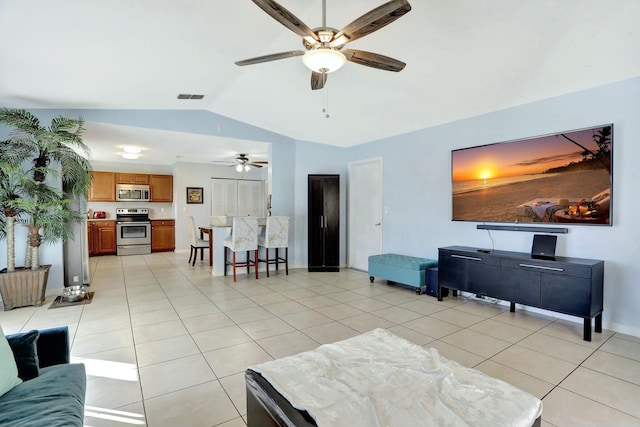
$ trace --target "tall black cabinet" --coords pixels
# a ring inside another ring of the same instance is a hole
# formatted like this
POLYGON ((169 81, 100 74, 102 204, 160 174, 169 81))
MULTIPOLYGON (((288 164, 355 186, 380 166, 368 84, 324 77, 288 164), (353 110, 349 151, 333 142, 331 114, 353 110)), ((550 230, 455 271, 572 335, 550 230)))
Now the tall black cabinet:
POLYGON ((339 175, 308 175, 308 272, 339 272, 339 230, 340 210, 339 187, 339 175))

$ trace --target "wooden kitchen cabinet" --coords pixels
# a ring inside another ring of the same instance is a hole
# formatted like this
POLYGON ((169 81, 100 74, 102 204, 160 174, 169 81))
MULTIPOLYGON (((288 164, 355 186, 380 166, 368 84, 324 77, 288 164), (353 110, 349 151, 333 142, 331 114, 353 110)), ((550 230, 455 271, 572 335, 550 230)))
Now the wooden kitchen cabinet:
POLYGON ((149 183, 149 175, 145 174, 120 173, 119 173, 116 173, 116 184, 127 184, 148 185, 149 183))
POLYGON ((151 248, 152 252, 173 251, 175 248, 175 220, 151 220, 151 248))
POLYGON ((150 193, 150 202, 166 202, 171 203, 173 200, 173 175, 149 175, 150 193))
POLYGON ((115 174, 112 172, 99 172, 93 171, 93 182, 89 192, 89 201, 104 202, 115 202, 115 174))
POLYGON ((112 220, 101 220, 97 221, 88 221, 88 242, 89 256, 104 255, 116 255, 116 222, 112 220))

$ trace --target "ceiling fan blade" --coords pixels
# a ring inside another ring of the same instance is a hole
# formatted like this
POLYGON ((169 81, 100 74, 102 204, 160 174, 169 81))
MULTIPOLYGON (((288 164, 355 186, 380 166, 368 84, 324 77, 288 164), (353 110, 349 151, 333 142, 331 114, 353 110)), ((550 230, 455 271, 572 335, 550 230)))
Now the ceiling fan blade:
POLYGON ((295 50, 291 51, 283 52, 261 56, 247 59, 235 62, 236 65, 241 66, 255 64, 294 57, 305 55, 305 51, 301 50, 295 50))
POLYGON ((265 12, 287 28, 306 40, 311 43, 320 41, 317 35, 304 23, 280 4, 273 0, 251 0, 265 12))
POLYGON ((390 57, 375 53, 360 50, 344 49, 342 51, 350 62, 378 69, 397 72, 401 71, 407 64, 403 62, 390 57))
POLYGON ((327 79, 327 74, 325 73, 312 72, 311 77, 311 89, 314 90, 322 89, 323 88, 325 84, 327 79))
POLYGON ((331 47, 336 47, 341 46, 348 42, 351 42, 367 35, 389 24, 407 13, 411 10, 411 6, 407 0, 392 0, 372 10, 353 21, 336 34, 331 43, 331 47))
POLYGON ((248 162, 247 165, 258 168, 262 168, 264 165, 259 162, 248 162))

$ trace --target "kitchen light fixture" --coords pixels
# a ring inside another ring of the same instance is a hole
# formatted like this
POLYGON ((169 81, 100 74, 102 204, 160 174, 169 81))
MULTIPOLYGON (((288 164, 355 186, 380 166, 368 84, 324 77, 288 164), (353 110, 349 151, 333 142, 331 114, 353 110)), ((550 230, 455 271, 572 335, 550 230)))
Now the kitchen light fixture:
POLYGON ((120 154, 122 158, 127 159, 137 159, 142 151, 142 147, 137 146, 133 146, 125 145, 120 148, 122 148, 122 152, 120 154))
POLYGON ((303 56, 302 60, 305 66, 315 72, 324 73, 330 73, 339 69, 346 63, 346 56, 341 52, 333 48, 324 46, 320 46, 318 48, 307 51, 303 56))

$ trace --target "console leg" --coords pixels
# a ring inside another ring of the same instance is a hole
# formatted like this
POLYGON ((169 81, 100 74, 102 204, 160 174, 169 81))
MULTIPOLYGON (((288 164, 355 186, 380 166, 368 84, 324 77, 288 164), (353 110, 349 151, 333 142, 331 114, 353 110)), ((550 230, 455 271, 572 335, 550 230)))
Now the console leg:
POLYGON ((453 290, 452 291, 452 296, 457 297, 458 295, 458 291, 459 290, 455 289, 453 290))
POLYGON ((515 312, 515 304, 514 302, 510 302, 510 312, 513 312, 511 313, 515 312))
POLYGON ((590 342, 591 340, 591 318, 585 318, 584 321, 584 330, 583 339, 590 342))
POLYGON ((599 314, 595 316, 595 329, 594 327, 595 332, 600 333, 602 332, 602 313, 599 313, 599 314))
POLYGON ((438 284, 437 296, 437 300, 439 301, 443 301, 442 292, 441 286, 439 285, 438 284))

